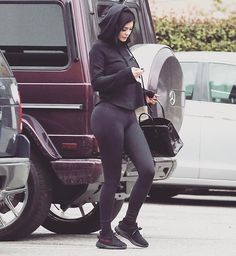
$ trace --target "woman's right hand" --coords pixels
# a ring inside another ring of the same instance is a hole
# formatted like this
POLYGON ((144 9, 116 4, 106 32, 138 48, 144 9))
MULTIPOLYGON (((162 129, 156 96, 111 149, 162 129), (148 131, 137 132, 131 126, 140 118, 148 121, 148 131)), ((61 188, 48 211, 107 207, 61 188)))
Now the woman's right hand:
POLYGON ((140 68, 132 67, 131 70, 133 75, 136 80, 138 80, 140 77, 144 72, 144 70, 140 68))

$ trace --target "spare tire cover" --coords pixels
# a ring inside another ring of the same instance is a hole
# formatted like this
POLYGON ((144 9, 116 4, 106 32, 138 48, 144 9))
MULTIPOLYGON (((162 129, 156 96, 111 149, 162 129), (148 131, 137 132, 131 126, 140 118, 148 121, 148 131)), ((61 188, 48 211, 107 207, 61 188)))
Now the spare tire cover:
MULTIPOLYGON (((163 107, 165 112, 165 116, 174 124, 175 128, 179 131, 182 123, 184 106, 185 100, 185 95, 183 89, 183 75, 181 67, 179 63, 172 50, 168 46, 157 44, 141 44, 139 45, 135 45, 131 47, 131 51, 138 63, 141 68, 144 68, 144 72, 143 76, 144 86, 147 90, 153 91, 160 95, 159 100, 163 107)), ((155 107, 152 107, 153 112, 153 116, 162 116, 161 109, 158 103, 155 107)))

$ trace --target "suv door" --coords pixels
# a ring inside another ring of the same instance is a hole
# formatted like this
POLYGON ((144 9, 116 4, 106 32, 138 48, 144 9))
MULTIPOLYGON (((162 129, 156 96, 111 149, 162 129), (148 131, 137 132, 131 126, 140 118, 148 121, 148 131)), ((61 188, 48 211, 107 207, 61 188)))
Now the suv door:
POLYGON ((17 79, 23 105, 24 113, 35 117, 44 128, 58 150, 61 156, 65 158, 69 156, 73 158, 80 157, 78 148, 79 140, 78 134, 84 134, 88 133, 88 122, 89 118, 88 109, 91 103, 88 100, 87 94, 91 91, 90 86, 85 80, 80 53, 76 53, 75 40, 75 29, 73 26, 73 22, 71 6, 67 5, 63 5, 61 1, 0 1, 0 32, 6 36, 0 38, 0 45, 17 79), (69 143, 73 141, 73 145, 69 143))
POLYGON ((236 180, 236 168, 235 170, 236 163, 235 152, 236 138, 235 134, 236 128, 236 102, 235 98, 236 74, 236 65, 220 63, 208 63, 206 70, 206 79, 204 83, 204 89, 209 98, 202 102, 202 121, 201 144, 200 157, 201 163, 200 174, 200 178, 204 179, 225 180, 236 180))
POLYGON ((201 63, 195 62, 180 62, 182 70, 184 75, 183 80, 185 91, 186 98, 185 105, 185 110, 183 122, 180 131, 180 136, 184 143, 184 147, 180 151, 178 154, 178 166, 174 172, 173 171, 172 177, 185 178, 199 178, 199 157, 201 134, 201 101, 198 100, 201 96, 201 92, 202 68, 201 63), (189 138, 194 138, 190 142, 189 138))

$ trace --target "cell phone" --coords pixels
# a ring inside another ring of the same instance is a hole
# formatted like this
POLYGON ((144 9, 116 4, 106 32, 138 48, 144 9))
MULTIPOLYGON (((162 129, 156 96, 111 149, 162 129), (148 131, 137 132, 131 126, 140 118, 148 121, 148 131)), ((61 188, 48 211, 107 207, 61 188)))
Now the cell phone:
POLYGON ((155 94, 153 91, 148 90, 148 91, 145 92, 146 96, 150 97, 148 98, 153 98, 155 94))

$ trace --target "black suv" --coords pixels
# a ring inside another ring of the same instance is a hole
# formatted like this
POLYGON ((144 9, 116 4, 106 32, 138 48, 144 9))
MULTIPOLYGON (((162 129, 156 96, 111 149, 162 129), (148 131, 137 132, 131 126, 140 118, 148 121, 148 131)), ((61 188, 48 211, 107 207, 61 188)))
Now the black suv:
POLYGON ((30 148, 28 140, 24 135, 20 134, 22 128, 21 107, 19 95, 16 81, 1 51, 0 52, 0 231, 6 233, 11 229, 11 224, 18 221, 18 217, 24 210, 26 198, 28 197, 26 186, 30 168, 29 159, 30 148))

